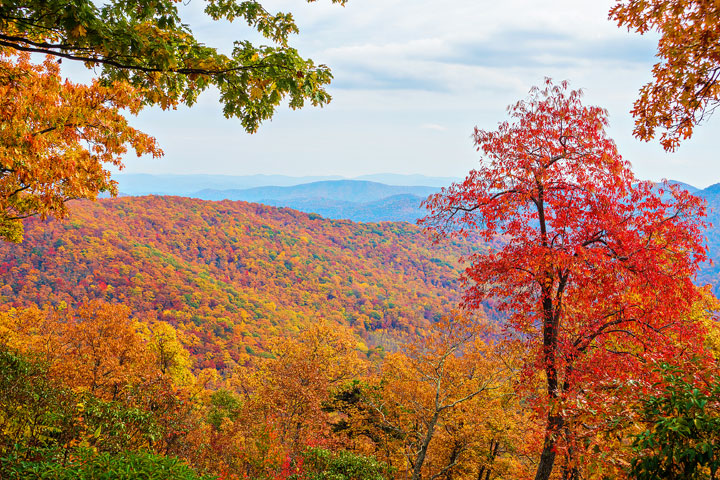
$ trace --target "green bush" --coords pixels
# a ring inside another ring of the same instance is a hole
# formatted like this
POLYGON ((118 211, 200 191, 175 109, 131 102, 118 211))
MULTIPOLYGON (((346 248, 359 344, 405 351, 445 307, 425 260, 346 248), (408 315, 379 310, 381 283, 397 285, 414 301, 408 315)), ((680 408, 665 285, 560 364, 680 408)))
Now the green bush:
POLYGON ((374 458, 356 454, 346 451, 333 452, 322 448, 312 448, 305 451, 303 455, 302 474, 293 476, 290 480, 385 480, 391 477, 391 472, 387 465, 378 461, 374 458))
POLYGON ((641 480, 672 479, 681 480, 694 480, 715 479, 720 469, 720 379, 715 378, 701 389, 691 375, 678 368, 664 364, 660 369, 663 379, 661 393, 645 398, 641 413, 646 422, 646 429, 636 437, 633 446, 636 453, 630 472, 630 478, 641 480))
POLYGON ((47 377, 47 367, 41 362, 19 355, 0 346, 0 480, 124 480, 189 480, 204 479, 177 458, 152 454, 145 451, 156 443, 162 435, 162 429, 152 411, 118 401, 106 401, 95 397, 88 393, 76 393, 47 377))
POLYGON ((76 435, 79 428, 74 415, 75 398, 71 391, 53 383, 47 378, 45 366, 40 362, 36 362, 0 347, 0 457, 4 456, 20 447, 24 450, 50 450, 59 448, 71 438, 76 435))
POLYGON ((176 458, 157 455, 144 452, 135 452, 113 455, 107 453, 95 454, 91 451, 86 451, 75 457, 65 465, 55 462, 34 462, 17 459, 7 458, 0 459, 0 477, 6 480, 211 480, 217 477, 200 476, 189 467, 176 458))

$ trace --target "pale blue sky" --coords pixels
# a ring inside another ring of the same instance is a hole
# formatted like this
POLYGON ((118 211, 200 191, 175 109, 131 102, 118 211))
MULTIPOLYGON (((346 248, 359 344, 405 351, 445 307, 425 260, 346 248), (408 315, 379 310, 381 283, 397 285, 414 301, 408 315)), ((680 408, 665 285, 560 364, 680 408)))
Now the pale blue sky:
MULTIPOLYGON (((308 5, 300 0, 272 0, 263 2, 271 10, 293 11, 301 31, 292 41, 302 54, 331 67, 336 78, 329 90, 335 99, 328 107, 290 111, 283 108, 253 136, 245 133, 237 121, 225 119, 213 92, 206 93, 195 107, 166 112, 149 108, 132 123, 157 138, 167 155, 161 160, 126 158, 126 172, 169 173, 332 175, 353 176, 378 172, 413 173, 437 176, 462 176, 477 164, 478 157, 469 138, 475 125, 488 130, 506 118, 505 106, 525 97, 529 88, 547 77, 570 80, 572 87, 585 89, 585 102, 605 107, 610 111, 611 131, 624 157, 632 162, 639 177, 655 180, 666 177, 703 187, 720 181, 718 116, 697 130, 696 137, 669 156, 656 143, 646 144, 632 139, 632 119, 628 113, 641 85, 649 79, 657 37, 650 35, 643 37, 618 28, 606 18, 611 0, 554 0, 546 3, 529 0, 480 1, 476 0, 352 0, 343 8, 324 0, 308 5)), ((209 45, 230 47, 233 39, 249 38, 247 26, 203 22, 200 13, 204 2, 193 0, 182 8, 194 32, 209 45)))

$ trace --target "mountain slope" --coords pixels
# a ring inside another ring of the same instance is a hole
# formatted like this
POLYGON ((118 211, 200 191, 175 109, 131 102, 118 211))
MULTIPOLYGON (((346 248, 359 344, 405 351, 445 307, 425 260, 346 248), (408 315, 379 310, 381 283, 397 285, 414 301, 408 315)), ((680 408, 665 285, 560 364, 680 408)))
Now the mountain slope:
POLYGON ((326 218, 335 219, 347 219, 357 222, 380 222, 389 221, 394 222, 401 221, 413 223, 427 214, 427 210, 419 206, 425 197, 408 194, 401 194, 366 203, 349 202, 340 200, 309 198, 303 198, 279 200, 264 200, 260 203, 272 206, 281 207, 286 207, 308 213, 316 213, 326 218))
POLYGON ((720 295, 720 184, 716 184, 692 193, 697 196, 707 200, 707 217, 708 227, 705 233, 705 237, 708 250, 708 256, 713 262, 704 263, 698 276, 698 284, 710 284, 716 296, 720 295))
POLYGON ((97 297, 127 303, 136 313, 151 312, 174 324, 188 336, 190 346, 202 366, 222 368, 264 351, 269 340, 320 320, 350 326, 369 346, 386 344, 401 332, 413 332, 426 328, 433 319, 448 312, 458 300, 458 257, 469 252, 469 246, 457 243, 434 247, 418 228, 406 223, 364 224, 324 219, 316 215, 240 202, 211 202, 179 197, 132 197, 72 204, 72 220, 64 222, 28 221, 23 245, 0 244, 0 274, 5 282, 0 291, 0 302, 12 304, 76 302, 97 297))

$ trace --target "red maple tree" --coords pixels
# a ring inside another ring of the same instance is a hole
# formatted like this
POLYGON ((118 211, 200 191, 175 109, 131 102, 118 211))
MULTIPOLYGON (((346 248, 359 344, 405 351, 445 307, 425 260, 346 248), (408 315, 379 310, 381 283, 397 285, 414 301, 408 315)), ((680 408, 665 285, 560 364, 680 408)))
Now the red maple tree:
MULTIPOLYGON (((570 90, 566 82, 556 86, 548 78, 543 88, 533 87, 528 99, 508 108, 513 123, 502 122, 496 131, 474 130, 475 145, 484 155, 479 169, 471 171, 463 183, 454 184, 425 201, 432 213, 422 221, 438 238, 473 233, 494 246, 472 256, 465 274, 466 288, 464 303, 468 308, 480 308, 483 302, 492 300, 503 315, 505 330, 527 344, 537 355, 527 363, 528 371, 543 371, 545 385, 535 398, 545 419, 545 435, 535 480, 550 478, 559 450, 568 458, 567 438, 571 436, 566 407, 597 385, 619 384, 640 376, 649 360, 676 354, 689 345, 696 345, 697 326, 689 320, 688 311, 700 293, 692 281, 699 263, 706 258, 701 233, 704 205, 702 201, 673 186, 657 187, 649 182, 639 182, 606 134, 607 112, 602 108, 582 105, 580 91, 570 90)), ((576 468, 566 462, 566 469, 576 468)))

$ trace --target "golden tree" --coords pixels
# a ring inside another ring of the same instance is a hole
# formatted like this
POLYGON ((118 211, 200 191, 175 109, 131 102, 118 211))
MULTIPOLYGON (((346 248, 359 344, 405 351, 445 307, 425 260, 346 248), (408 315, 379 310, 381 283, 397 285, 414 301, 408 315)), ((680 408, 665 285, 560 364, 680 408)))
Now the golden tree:
POLYGON ((48 58, 40 65, 32 63, 27 53, 15 58, 7 56, 7 51, 0 51, 0 115, 3 121, 0 128, 0 239, 16 242, 21 241, 23 234, 22 219, 33 215, 63 217, 67 215, 66 200, 80 198, 95 199, 99 192, 117 193, 115 182, 111 180, 105 165, 121 166, 122 155, 131 147, 137 155, 149 154, 157 157, 162 154, 153 138, 131 127, 120 110, 136 114, 143 105, 137 89, 121 81, 102 86, 97 80, 88 86, 61 79, 58 63, 48 58))

